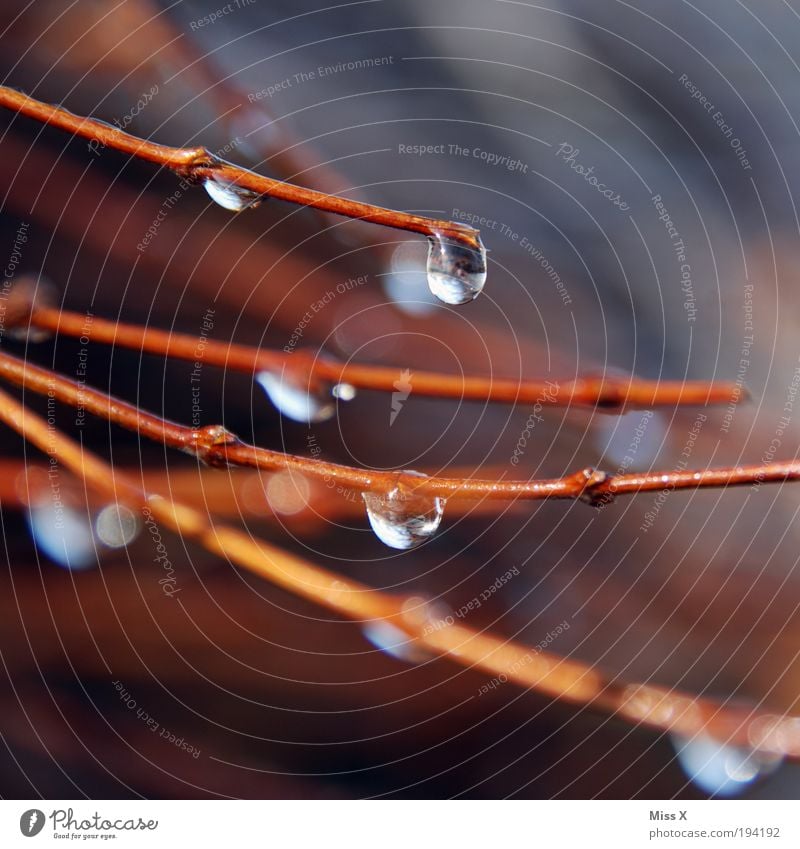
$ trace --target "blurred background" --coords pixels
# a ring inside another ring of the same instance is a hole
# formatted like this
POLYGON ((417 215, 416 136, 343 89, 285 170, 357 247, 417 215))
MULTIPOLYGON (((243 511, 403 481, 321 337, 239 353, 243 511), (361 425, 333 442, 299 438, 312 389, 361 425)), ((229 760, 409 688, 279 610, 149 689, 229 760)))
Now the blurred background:
MULTIPOLYGON (((614 472, 797 458, 800 425, 797 316, 800 8, 793 0, 581 2, 367 0, 336 5, 283 0, 71 2, 6 0, 1 10, 3 83, 168 145, 204 145, 229 160, 293 182, 408 211, 476 224, 489 251, 489 281, 478 300, 458 309, 434 302, 426 287, 424 239, 275 202, 235 216, 171 174, 13 115, 0 114, 3 280, 49 279, 64 309, 177 331, 262 346, 319 348, 343 360, 396 366, 402 396, 396 415, 388 393, 361 392, 327 422, 306 425, 281 416, 250 376, 175 362, 77 339, 1 340, 5 348, 188 425, 219 423, 259 445, 361 466, 524 478, 556 476, 590 464, 614 472), (413 370, 555 379, 617 371, 653 379, 732 380, 752 393, 748 404, 618 415, 551 407, 532 421, 532 408, 415 398, 413 370)), ((797 796, 800 780, 796 765, 754 762, 746 752, 660 734, 504 684, 481 694, 485 674, 392 648, 382 633, 366 632, 237 569, 183 540, 117 519, 76 481, 61 480, 67 520, 57 528, 48 499, 47 459, 4 431, 0 482, 4 546, 0 620, 2 654, 0 792, 4 797, 608 797, 797 796)), ((534 645, 551 636, 551 651, 609 669, 623 681, 642 681, 790 713, 800 710, 797 486, 639 495, 595 511, 581 503, 471 505, 447 512, 439 536, 411 553, 391 551, 371 534, 359 499, 276 475, 198 468, 197 461, 60 407, 57 425, 156 491, 182 498, 309 559, 381 589, 426 597, 454 611, 515 570, 466 622, 534 645)))

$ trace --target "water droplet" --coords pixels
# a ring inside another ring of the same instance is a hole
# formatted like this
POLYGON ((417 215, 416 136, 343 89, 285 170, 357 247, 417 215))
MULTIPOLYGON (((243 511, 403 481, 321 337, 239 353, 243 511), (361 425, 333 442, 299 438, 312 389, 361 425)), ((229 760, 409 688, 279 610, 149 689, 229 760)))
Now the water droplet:
POLYGON ((735 796, 740 794, 757 778, 773 771, 779 766, 782 760, 780 756, 725 744, 706 735, 700 735, 690 738, 674 733, 669 736, 677 753, 677 760, 689 778, 704 792, 717 796, 735 796))
POLYGON ((100 511, 95 521, 95 532, 99 540, 105 545, 111 548, 121 548, 132 542, 137 536, 140 530, 140 523, 136 514, 129 508, 123 505, 109 504, 100 511))
POLYGON ((620 415, 604 415, 594 419, 593 441, 608 463, 617 467, 617 473, 650 468, 666 440, 667 424, 664 417, 660 412, 633 410, 620 415))
POLYGON ((415 664, 429 659, 430 655, 416 646, 416 641, 402 630, 388 622, 380 621, 366 623, 361 629, 364 636, 369 642, 385 654, 405 662, 415 664))
POLYGON ((414 627, 422 629, 425 634, 441 630, 454 623, 455 617, 452 610, 447 604, 440 600, 431 599, 424 596, 410 596, 403 604, 401 610, 404 620, 414 627))
POLYGON ((331 391, 332 395, 339 400, 348 401, 352 400, 356 396, 357 392, 355 387, 346 383, 339 383, 334 385, 331 391))
MULTIPOLYGON (((221 150, 217 151, 217 156, 227 156, 229 152, 235 148, 246 156, 253 162, 259 164, 264 174, 264 157, 281 143, 281 130, 277 123, 271 119, 267 113, 254 105, 246 110, 238 110, 230 115, 229 121, 230 133, 233 140, 221 150)), ((246 101, 246 89, 241 96, 246 101)))
MULTIPOLYGON (((414 548, 434 535, 442 519, 445 502, 443 498, 416 493, 406 485, 400 483, 387 493, 366 492, 362 493, 371 527, 379 539, 390 547, 403 550, 414 548)), ((405 475, 426 476, 417 472, 405 471, 405 475)))
POLYGON ((256 374, 256 380, 263 388, 274 405, 282 414, 295 421, 306 423, 326 421, 333 417, 336 411, 336 400, 348 401, 355 397, 356 389, 348 384, 337 384, 334 388, 325 382, 320 383, 316 389, 303 384, 296 378, 285 371, 280 373, 264 371, 256 374))
POLYGON ((86 514, 71 508, 54 498, 48 497, 29 506, 27 518, 32 538, 38 550, 60 566, 70 570, 80 570, 96 565, 96 554, 91 524, 86 514))
POLYGON ((486 252, 483 246, 475 250, 436 234, 429 238, 429 247, 427 265, 428 284, 432 293, 445 303, 455 305, 465 304, 476 298, 483 288, 487 277, 486 252))
POLYGON ((286 515, 293 515, 305 510, 308 506, 311 496, 311 488, 307 478, 295 472, 287 470, 270 475, 265 488, 265 494, 270 506, 275 513, 286 515))
POLYGON ((212 200, 220 206, 230 211, 239 212, 247 208, 252 208, 258 205, 262 200, 261 195, 241 187, 218 176, 213 176, 204 180, 203 185, 212 200))

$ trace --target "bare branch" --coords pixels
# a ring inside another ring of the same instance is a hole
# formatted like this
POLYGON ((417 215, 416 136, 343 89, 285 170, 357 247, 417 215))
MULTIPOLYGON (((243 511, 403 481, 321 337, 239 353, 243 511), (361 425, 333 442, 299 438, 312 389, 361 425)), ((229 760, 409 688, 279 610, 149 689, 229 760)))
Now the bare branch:
POLYGON ((595 505, 608 504, 615 496, 668 489, 693 489, 800 480, 800 462, 793 461, 699 470, 670 471, 615 475, 589 468, 558 478, 523 481, 438 477, 420 477, 410 473, 367 470, 289 454, 247 444, 220 425, 209 425, 199 428, 184 426, 140 410, 136 406, 0 351, 0 377, 19 386, 87 411, 163 444, 194 455, 210 465, 247 466, 262 469, 290 469, 359 492, 387 492, 400 483, 409 491, 448 499, 505 500, 579 499, 595 505))
MULTIPOLYGON (((522 381, 506 378, 462 376, 414 370, 413 391, 416 396, 505 403, 520 403, 596 407, 608 412, 669 406, 700 406, 743 399, 747 393, 731 382, 653 381, 604 375, 562 380, 531 379, 522 381)), ((203 351, 203 363, 251 374, 265 370, 294 372, 307 386, 315 382, 346 383, 362 389, 393 392, 398 375, 398 368, 338 362, 334 358, 307 350, 287 352, 205 339, 203 351)), ((91 327, 87 329, 85 315, 36 304, 31 301, 25 310, 21 303, 15 311, 17 323, 77 338, 87 336, 93 340, 135 350, 193 362, 197 360, 197 340, 195 336, 108 320, 93 316, 91 327)), ((11 297, 25 298, 34 289, 15 288, 11 297)))
POLYGON ((8 87, 0 86, 0 106, 128 155, 169 168, 183 178, 195 182, 214 180, 243 189, 263 197, 272 197, 296 204, 311 207, 351 218, 443 239, 460 244, 473 251, 482 250, 478 231, 461 223, 427 218, 348 199, 276 180, 224 161, 203 147, 181 148, 168 146, 142 139, 100 120, 78 116, 61 107, 47 104, 8 87))
POLYGON ((311 564, 235 528, 213 522, 207 514, 148 493, 130 479, 54 428, 0 389, 0 419, 77 475, 90 487, 144 511, 181 536, 196 540, 207 550, 291 592, 356 621, 382 621, 397 628, 410 642, 465 666, 479 668, 501 681, 509 680, 552 697, 605 710, 631 722, 690 735, 704 732, 725 741, 783 755, 800 756, 800 719, 742 707, 736 707, 645 684, 625 684, 588 665, 435 617, 426 602, 420 598, 390 595, 311 564))

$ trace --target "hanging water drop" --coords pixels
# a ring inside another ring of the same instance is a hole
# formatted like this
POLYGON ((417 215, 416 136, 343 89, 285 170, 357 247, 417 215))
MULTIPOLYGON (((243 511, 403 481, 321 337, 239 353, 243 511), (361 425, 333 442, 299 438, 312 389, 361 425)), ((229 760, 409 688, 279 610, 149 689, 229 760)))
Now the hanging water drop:
POLYGON ((479 249, 473 249, 437 234, 429 237, 429 245, 427 265, 428 284, 431 292, 443 302, 452 305, 458 305, 470 302, 482 291, 487 277, 486 251, 478 239, 479 249))
POLYGON ((317 387, 305 385, 296 378, 284 371, 280 373, 265 370, 256 375, 256 379, 277 409, 284 415, 293 420, 304 423, 314 423, 326 421, 333 417, 336 411, 336 400, 347 401, 355 397, 356 389, 348 384, 337 384, 333 387, 322 381, 317 387))
MULTIPOLYGON (((362 496, 365 502, 370 525, 378 538, 390 547, 403 550, 414 548, 433 536, 440 524, 443 514, 445 499, 438 497, 433 497, 416 492, 407 485, 399 483, 387 493, 363 492, 362 496)), ((403 475, 426 476, 417 472, 407 471, 403 475)))
POLYGON ((773 771, 779 766, 782 760, 780 756, 726 744, 702 734, 691 738, 674 733, 669 736, 677 754, 677 759, 687 776, 702 790, 710 795, 730 797, 740 795, 756 779, 773 771))
POLYGON ((245 209, 257 207, 262 199, 261 195, 239 186, 218 176, 213 176, 204 180, 203 185, 211 199, 221 207, 234 212, 239 212, 245 209))

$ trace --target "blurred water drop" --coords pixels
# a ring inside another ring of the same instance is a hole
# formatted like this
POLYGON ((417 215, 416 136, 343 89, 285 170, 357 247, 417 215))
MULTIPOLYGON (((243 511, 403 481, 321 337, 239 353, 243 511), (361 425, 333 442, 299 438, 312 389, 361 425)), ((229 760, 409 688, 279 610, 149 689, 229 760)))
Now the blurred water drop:
MULTIPOLYGON (((239 110, 230 116, 230 130, 234 140, 228 147, 235 147, 252 161, 260 164, 263 170, 263 162, 265 151, 279 144, 280 136, 280 130, 277 124, 267 114, 256 108, 251 108, 244 110, 239 110)), ((219 153, 226 156, 227 150, 219 153)), ((246 101, 246 91, 242 97, 246 101)))
POLYGON ((366 623, 361 629, 364 637, 373 645, 384 653, 399 660, 409 663, 420 663, 427 659, 429 655, 417 647, 415 640, 408 635, 399 628, 387 622, 377 621, 366 623))
POLYGON ((311 495, 309 480, 302 475, 287 470, 271 475, 267 483, 265 493, 270 506, 274 512, 286 515, 293 515, 302 511, 308 506, 311 495))
POLYGON ((333 417, 336 411, 336 399, 345 401, 350 400, 355 396, 355 389, 347 384, 338 384, 339 389, 334 392, 328 384, 322 384, 315 390, 300 384, 297 379, 285 372, 277 373, 270 371, 264 371, 256 374, 256 380, 263 388, 274 405, 282 414, 295 421, 306 423, 326 421, 333 417))
POLYGON ((633 410, 620 415, 603 416, 595 418, 592 434, 595 445, 608 461, 618 467, 618 473, 649 468, 657 456, 666 438, 667 428, 663 414, 652 411, 633 410))
POLYGON ((427 273, 427 252, 426 245, 418 239, 401 243, 393 250, 390 265, 390 271, 382 276, 382 283, 384 291, 398 309, 409 315, 422 316, 430 314, 437 309, 438 301, 429 287, 427 273))
POLYGON ((453 611, 445 602, 425 596, 410 596, 403 604, 401 610, 404 620, 416 628, 422 628, 424 633, 431 633, 447 627, 455 622, 453 611))
POLYGON ((216 176, 212 176, 204 180, 203 185, 211 199, 220 206, 228 210, 236 212, 255 207, 261 202, 262 198, 259 194, 240 187, 235 184, 216 176))
POLYGON ((120 548, 129 544, 138 536, 141 526, 137 515, 129 508, 123 505, 109 504, 100 511, 95 521, 95 532, 99 540, 105 545, 112 548, 120 548))
POLYGON ((345 401, 350 401, 356 396, 357 392, 355 387, 346 383, 338 383, 332 387, 331 394, 337 399, 345 401))
POLYGON ((677 759, 684 771, 697 787, 710 795, 731 797, 743 793, 754 780, 775 770, 782 760, 779 756, 722 743, 706 735, 699 735, 691 738, 674 733, 669 736, 677 754, 677 759))
POLYGON ((59 499, 47 498, 29 506, 27 518, 32 538, 38 550, 63 568, 74 570, 82 570, 97 564, 91 523, 86 515, 63 504, 59 499))
MULTIPOLYGON (((402 550, 414 548, 433 536, 440 524, 443 514, 445 502, 443 498, 416 493, 408 487, 399 484, 387 493, 362 492, 370 524, 377 537, 388 546, 402 550)), ((421 473, 407 471, 403 473, 425 478, 421 473)))
POLYGON ((429 238, 427 269, 428 284, 431 292, 443 302, 450 305, 460 305, 472 301, 483 289, 487 275, 486 252, 483 246, 475 250, 436 234, 429 238))

